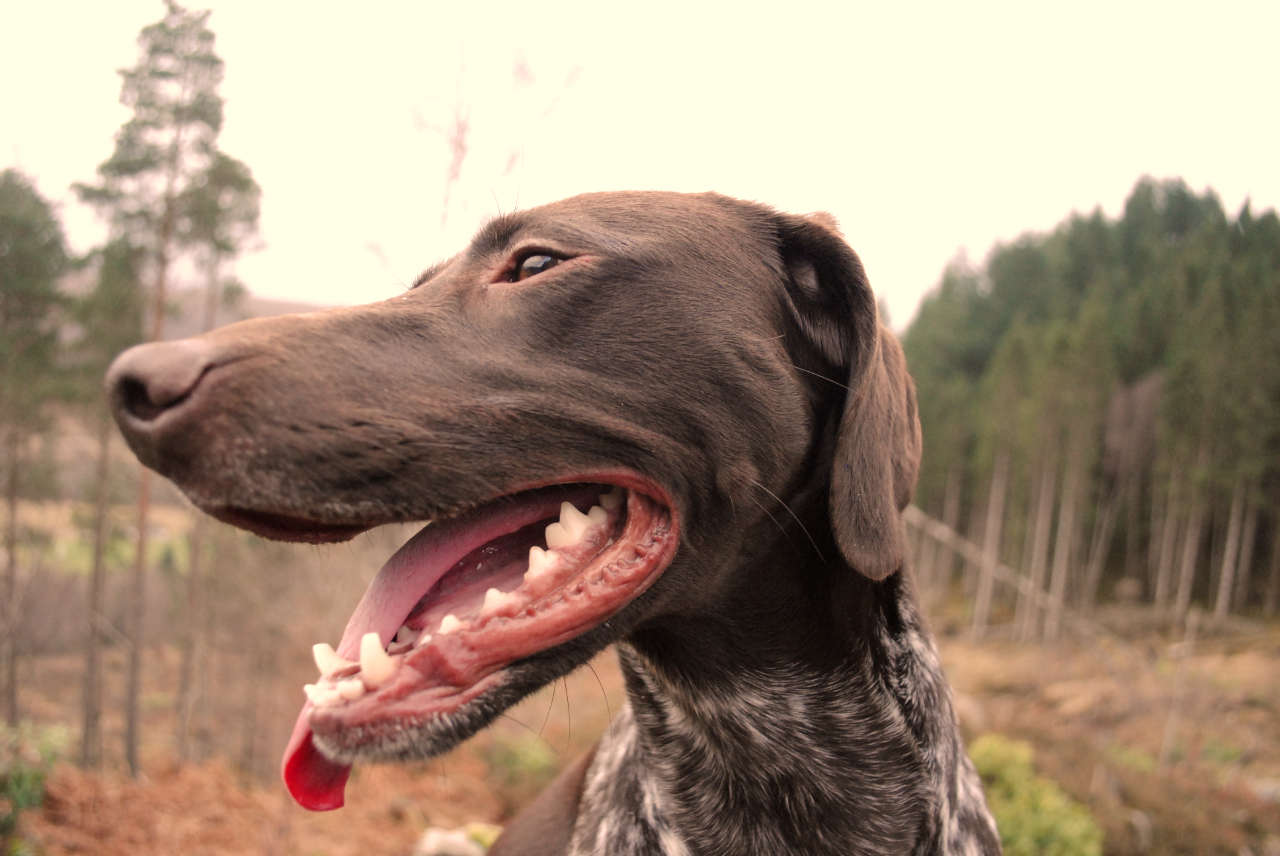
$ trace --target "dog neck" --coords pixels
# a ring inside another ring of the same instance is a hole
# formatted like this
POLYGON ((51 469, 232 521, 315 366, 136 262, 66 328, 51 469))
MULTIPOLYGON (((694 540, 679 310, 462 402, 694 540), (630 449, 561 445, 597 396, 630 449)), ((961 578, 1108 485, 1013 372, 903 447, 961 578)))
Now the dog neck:
POLYGON ((879 585, 855 581, 860 588, 882 587, 856 611, 875 628, 807 627, 704 618, 636 635, 618 647, 629 701, 604 737, 586 779, 571 853, 695 855, 708 854, 983 854, 1000 852, 976 773, 962 751, 947 687, 932 642, 921 625, 911 595, 899 575, 879 585), (785 628, 792 638, 775 636, 785 628))

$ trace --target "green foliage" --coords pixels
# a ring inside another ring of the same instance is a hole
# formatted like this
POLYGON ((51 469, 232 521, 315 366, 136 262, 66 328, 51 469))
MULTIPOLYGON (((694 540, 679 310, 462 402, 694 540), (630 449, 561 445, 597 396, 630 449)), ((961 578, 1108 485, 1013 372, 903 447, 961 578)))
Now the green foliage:
POLYGON ((1126 746, 1117 746, 1109 749, 1107 754, 1109 759, 1118 765, 1142 773, 1151 774, 1157 771, 1157 759, 1148 752, 1136 747, 1126 746))
POLYGON ((63 754, 69 742, 69 732, 62 726, 38 727, 30 723, 22 723, 16 729, 0 724, 0 841, 8 841, 16 828, 18 817, 23 810, 40 806, 44 797, 44 782, 52 766, 63 754))
POLYGON ((483 754, 488 767, 488 780, 496 792, 511 806, 522 804, 543 789, 556 774, 558 767, 555 755, 542 739, 532 734, 514 734, 495 733, 483 754))
POLYGON ((0 432, 8 435, 12 446, 41 427, 46 417, 49 394, 56 379, 55 357, 62 299, 57 283, 68 264, 62 228, 52 208, 25 176, 9 168, 0 174, 0 432))
POLYGON ((472 822, 465 827, 465 833, 469 839, 487 850, 492 846, 502 832, 502 827, 492 824, 477 822, 472 822))
POLYGON ((1131 506, 1117 518, 1116 541, 1130 547, 1151 543, 1152 506, 1159 508, 1173 473, 1184 505, 1191 496, 1227 502, 1234 485, 1245 483, 1271 519, 1280 507, 1280 335, 1280 220, 1272 210, 1256 215, 1247 204, 1233 220, 1214 194, 1192 192, 1183 182, 1143 179, 1134 186, 1120 219, 1073 215, 1048 234, 1030 234, 994 248, 981 267, 953 261, 902 339, 917 386, 925 452, 916 500, 929 511, 940 511, 949 473, 964 478, 964 520, 983 505, 994 461, 1001 452, 1011 455, 1013 478, 1004 529, 1012 562, 1027 530, 1036 473, 1056 474, 1061 487, 1066 468, 1086 479, 1080 501, 1086 513, 1073 539, 1086 535, 1094 509, 1108 501, 1131 506), (1143 399, 1144 415, 1112 408, 1119 390, 1139 382, 1156 393, 1143 399), (1156 426, 1158 437, 1135 433, 1135 425, 1156 426))
POLYGON ((167 241, 173 239, 177 213, 174 201, 191 183, 191 176, 211 164, 222 122, 222 99, 217 93, 224 67, 214 51, 214 36, 207 26, 208 12, 193 13, 168 0, 163 19, 143 29, 138 37, 139 59, 133 67, 122 71, 121 102, 133 110, 133 116, 119 129, 113 154, 98 167, 99 183, 76 187, 83 200, 98 207, 111 223, 117 235, 150 236, 149 248, 158 253, 168 252, 167 241))
POLYGON ((112 359, 124 349, 143 340, 142 317, 143 290, 141 281, 144 253, 138 246, 121 236, 92 252, 85 263, 96 268, 96 277, 92 289, 71 304, 70 318, 75 322, 74 335, 68 343, 69 361, 74 368, 81 399, 102 411, 101 379, 112 359))
POLYGON ((1006 856, 1100 856, 1102 849, 1102 832, 1086 808, 1070 799, 1057 784, 1034 773, 1032 748, 1025 743, 990 734, 979 738, 970 749, 970 754, 983 780, 991 810, 996 818, 1006 856))

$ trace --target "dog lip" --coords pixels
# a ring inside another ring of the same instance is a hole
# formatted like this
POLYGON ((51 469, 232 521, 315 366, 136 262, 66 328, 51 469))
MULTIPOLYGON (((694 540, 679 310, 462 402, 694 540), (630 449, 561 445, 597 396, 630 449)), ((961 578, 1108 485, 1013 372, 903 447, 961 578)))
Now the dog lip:
POLYGON ((323 522, 287 514, 227 506, 205 509, 210 515, 223 522, 272 540, 318 544, 343 542, 381 523, 377 521, 347 522, 323 522))
POLYGON ((537 490, 580 484, 593 484, 608 487, 615 486, 641 493, 673 513, 675 507, 668 492, 655 481, 626 469, 609 469, 564 475, 517 484, 502 493, 473 503, 459 504, 447 509, 423 509, 421 513, 378 518, 322 520, 288 512, 229 505, 213 505, 196 501, 203 510, 220 521, 272 540, 297 543, 324 544, 347 541, 364 532, 382 525, 447 519, 461 517, 484 506, 537 490))

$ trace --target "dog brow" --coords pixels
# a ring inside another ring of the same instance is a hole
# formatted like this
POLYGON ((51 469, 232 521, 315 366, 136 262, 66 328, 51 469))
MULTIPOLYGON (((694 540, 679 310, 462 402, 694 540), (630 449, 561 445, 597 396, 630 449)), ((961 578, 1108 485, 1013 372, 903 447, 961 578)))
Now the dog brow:
POLYGON ((498 252, 511 243, 515 236, 526 224, 526 217, 516 213, 511 213, 498 216, 488 222, 480 229, 472 243, 472 249, 476 254, 481 255, 498 252))
POLYGON ((412 290, 429 281, 441 272, 448 264, 450 260, 446 260, 435 263, 427 268, 413 281, 408 290, 412 290))

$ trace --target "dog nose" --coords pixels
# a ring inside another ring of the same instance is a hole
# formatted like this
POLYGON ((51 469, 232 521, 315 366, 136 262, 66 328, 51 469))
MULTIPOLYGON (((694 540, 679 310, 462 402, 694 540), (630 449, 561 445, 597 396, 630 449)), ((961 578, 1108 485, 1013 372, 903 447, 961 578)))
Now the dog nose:
POLYGON ((178 407, 189 398, 212 363, 210 348, 197 338, 177 341, 149 343, 132 347, 118 356, 107 371, 106 386, 114 416, 123 428, 143 428, 156 420, 163 414, 178 407))

